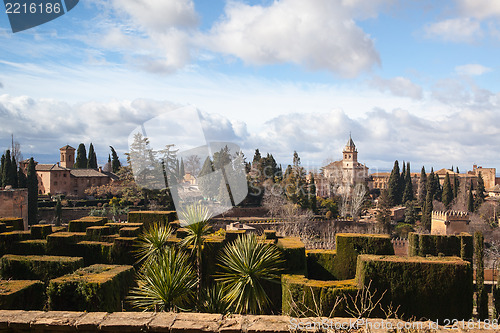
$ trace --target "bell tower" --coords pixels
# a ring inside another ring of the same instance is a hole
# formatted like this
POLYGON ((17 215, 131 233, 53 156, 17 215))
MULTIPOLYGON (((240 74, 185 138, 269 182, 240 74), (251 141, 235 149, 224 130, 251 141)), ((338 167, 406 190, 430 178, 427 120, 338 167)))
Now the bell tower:
POLYGON ((358 162, 357 157, 358 151, 357 153, 356 147, 352 139, 351 134, 350 134, 348 142, 343 151, 343 163, 344 167, 352 168, 353 166, 357 165, 358 162))
POLYGON ((66 168, 73 168, 75 161, 75 148, 72 147, 68 145, 64 146, 64 147, 60 148, 60 166, 66 168))

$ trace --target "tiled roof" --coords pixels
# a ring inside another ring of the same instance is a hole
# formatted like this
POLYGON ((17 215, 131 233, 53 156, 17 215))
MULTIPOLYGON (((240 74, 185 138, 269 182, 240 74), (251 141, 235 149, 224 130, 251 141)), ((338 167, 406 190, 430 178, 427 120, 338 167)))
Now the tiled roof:
POLYGON ((60 171, 69 170, 69 169, 61 167, 59 164, 38 164, 35 166, 35 170, 38 171, 60 171))
POLYGON ((488 192, 500 193, 500 185, 498 184, 488 190, 488 192))
POLYGON ((73 150, 77 150, 76 149, 68 145, 65 146, 59 149, 62 150, 69 149, 73 150))
POLYGON ((100 172, 94 169, 71 169, 70 174, 74 177, 109 177, 107 174, 103 173, 100 172))

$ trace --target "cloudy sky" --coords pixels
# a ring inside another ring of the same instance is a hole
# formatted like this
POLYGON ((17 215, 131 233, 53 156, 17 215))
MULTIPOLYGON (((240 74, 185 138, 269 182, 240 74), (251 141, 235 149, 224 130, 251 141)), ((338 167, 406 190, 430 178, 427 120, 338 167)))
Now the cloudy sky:
POLYGON ((238 143, 250 159, 255 148, 272 153, 280 163, 289 163, 294 150, 298 151, 304 165, 319 166, 327 159, 339 159, 350 132, 358 148, 360 160, 373 170, 390 168, 395 159, 411 161, 415 171, 423 165, 436 168, 459 166, 463 172, 475 163, 487 167, 500 167, 498 151, 500 146, 500 22, 500 2, 493 0, 274 0, 141 0, 82 0, 78 6, 64 16, 36 28, 13 34, 2 4, 0 22, 0 150, 8 149, 12 132, 21 144, 24 156, 48 163, 58 161, 58 147, 94 142, 100 163, 105 163, 111 144, 122 154, 128 150, 127 136, 139 125, 166 112, 189 106, 199 109, 207 138, 238 143))

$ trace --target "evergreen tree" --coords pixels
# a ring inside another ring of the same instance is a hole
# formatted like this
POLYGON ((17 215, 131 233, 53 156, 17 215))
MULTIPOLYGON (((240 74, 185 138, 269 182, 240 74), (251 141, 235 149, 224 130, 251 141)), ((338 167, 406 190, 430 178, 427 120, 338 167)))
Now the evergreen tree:
POLYGON ((423 211, 422 212, 422 225, 425 229, 430 231, 431 227, 432 214, 433 208, 433 197, 432 192, 431 192, 428 187, 427 191, 426 198, 423 211))
POLYGON ((460 181, 458 176, 458 172, 455 176, 454 174, 454 179, 453 194, 454 198, 456 198, 458 197, 458 193, 460 185, 460 181))
POLYGON ((28 224, 33 225, 37 224, 38 218, 37 213, 38 215, 38 181, 33 157, 31 157, 29 162, 27 176, 28 200, 28 224))
POLYGON ((9 186, 13 186, 14 180, 14 178, 12 172, 12 162, 11 157, 10 150, 6 150, 5 157, 2 170, 2 183, 4 187, 9 186))
POLYGON ((434 187, 434 197, 433 199, 438 201, 442 201, 442 188, 440 182, 439 177, 435 172, 434 174, 434 183, 433 181, 434 187))
POLYGON ((58 195, 55 207, 55 224, 56 226, 60 226, 62 221, 62 205, 60 197, 58 195))
POLYGON ((445 179, 443 185, 442 197, 442 201, 447 210, 449 207, 453 199, 453 192, 452 192, 450 179, 448 173, 446 173, 445 179))
POLYGON ((185 168, 183 158, 181 158, 179 174, 180 179, 182 180, 184 178, 185 174, 185 168))
POLYGON ((378 208, 376 214, 376 220, 379 226, 383 232, 388 233, 390 232, 391 218, 391 213, 390 211, 391 203, 388 191, 384 189, 378 199, 378 208))
POLYGON ((476 231, 474 235, 474 242, 476 265, 476 286, 477 290, 476 295, 476 299, 478 319, 483 320, 488 319, 488 295, 486 289, 484 285, 484 238, 481 232, 476 231))
POLYGON ((3 153, 0 162, 0 187, 4 187, 3 182, 3 177, 5 165, 5 153, 3 153))
POLYGON ((111 169, 111 164, 112 166, 111 161, 112 163, 111 159, 111 156, 112 155, 108 154, 108 161, 107 163, 109 171, 113 171, 111 169))
POLYGON ((410 201, 410 202, 414 200, 413 191, 413 186, 411 176, 410 166, 410 162, 407 162, 406 172, 404 182, 405 183, 402 203, 405 204, 410 201))
POLYGON ((399 164, 397 160, 396 160, 390 176, 389 178, 387 192, 389 203, 390 201, 390 206, 394 206, 399 204, 401 203, 400 182, 400 173, 399 164))
POLYGON ((419 181, 418 190, 418 201, 419 205, 423 208, 425 202, 427 190, 427 176, 424 165, 422 167, 419 181))
POLYGON ((471 180, 468 193, 467 206, 467 210, 472 213, 473 211, 474 213, 474 199, 472 191, 473 189, 472 185, 472 181, 471 180))
POLYGON ((111 152, 112 153, 111 168, 112 172, 115 173, 120 169, 121 165, 118 155, 115 150, 112 146, 110 146, 111 152))
POLYGON ((75 161, 74 168, 79 169, 81 169, 86 168, 88 163, 87 158, 86 149, 84 144, 82 143, 81 142, 77 150, 76 160, 75 161))
POLYGON ((18 188, 27 188, 27 181, 26 176, 21 167, 20 169, 19 167, 18 172, 18 188))
POLYGON ((404 222, 408 224, 413 224, 416 222, 417 218, 417 212, 413 201, 407 201, 406 203, 405 218, 404 222))
POLYGON ((214 173, 214 168, 210 157, 207 157, 200 172, 198 176, 198 184, 205 198, 211 199, 215 197, 218 193, 219 188, 219 184, 214 184, 215 178, 210 176, 214 173))
MULTIPOLYGON (((437 181, 436 183, 436 178, 432 167, 431 170, 431 171, 428 176, 427 183, 427 192, 430 192, 431 194, 431 198, 434 199, 435 199, 437 188, 439 182, 437 181)), ((426 199, 427 201, 427 197, 426 195, 426 199)))
POLYGON ((96 153, 95 153, 93 144, 91 142, 89 149, 87 164, 87 168, 90 169, 96 169, 98 168, 97 161, 96 153))
POLYGON ((317 206, 316 189, 314 175, 311 171, 311 176, 309 185, 309 189, 308 193, 309 197, 309 206, 313 212, 314 213, 316 214, 317 212, 317 206))
POLYGON ((474 210, 480 209, 479 208, 485 200, 485 191, 484 180, 483 180, 481 172, 478 173, 477 181, 476 196, 475 195, 474 210))
POLYGON ((252 164, 254 168, 257 168, 257 166, 260 162, 262 158, 260 153, 259 149, 256 149, 254 155, 253 159, 252 164))

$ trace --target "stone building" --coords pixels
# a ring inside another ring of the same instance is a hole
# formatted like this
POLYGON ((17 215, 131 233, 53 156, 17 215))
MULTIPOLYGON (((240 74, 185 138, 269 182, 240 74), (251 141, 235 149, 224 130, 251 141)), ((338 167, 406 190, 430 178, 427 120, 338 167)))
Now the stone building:
POLYGON ((23 218, 25 225, 25 229, 27 229, 28 213, 27 204, 28 206, 28 193, 27 189, 15 189, 7 188, 0 191, 0 217, 14 217, 23 218))
POLYGON ((366 182, 368 179, 368 172, 369 168, 358 162, 358 152, 354 143, 350 135, 350 137, 343 151, 343 156, 342 160, 336 161, 322 167, 322 172, 314 175, 317 195, 321 197, 328 197, 339 191, 349 188, 354 184, 366 182))
POLYGON ((469 232, 469 224, 470 220, 467 212, 457 211, 432 211, 431 230, 431 234, 444 235, 453 235, 458 234, 462 232, 469 232))
MULTIPOLYGON (((50 194, 54 195, 59 194, 63 194, 72 197, 76 197, 80 198, 85 197, 85 190, 93 186, 99 186, 107 184, 117 179, 116 175, 110 172, 104 172, 100 166, 99 169, 74 169, 75 157, 75 148, 67 145, 60 149, 60 161, 54 164, 40 164, 36 163, 36 169, 38 180, 38 184, 39 194, 44 195, 50 194)), ((29 161, 26 160, 20 163, 22 167, 26 172, 29 161)))

